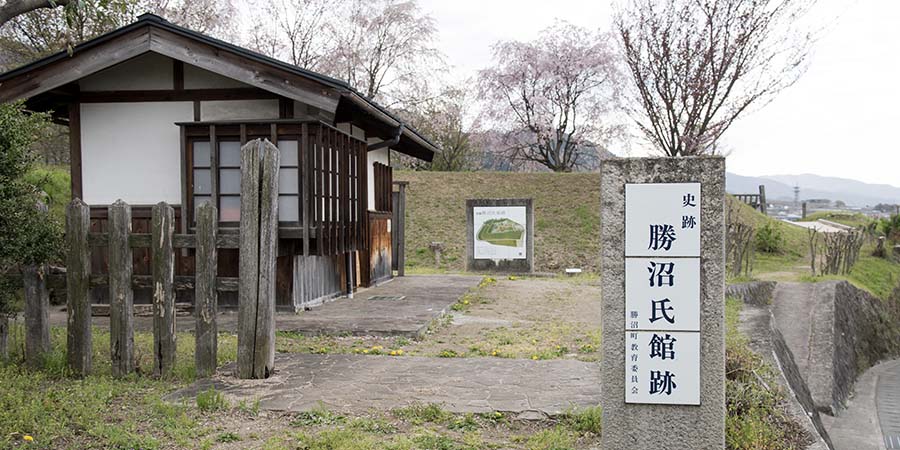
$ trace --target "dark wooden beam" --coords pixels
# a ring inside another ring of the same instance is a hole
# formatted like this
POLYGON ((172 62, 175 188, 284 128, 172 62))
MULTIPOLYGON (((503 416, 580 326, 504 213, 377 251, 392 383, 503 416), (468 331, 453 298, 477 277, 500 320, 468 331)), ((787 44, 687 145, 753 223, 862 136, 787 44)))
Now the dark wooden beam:
POLYGON ((267 99, 278 99, 278 95, 256 88, 218 88, 213 89, 167 90, 116 91, 105 91, 83 92, 79 93, 79 101, 83 103, 146 102, 193 101, 236 100, 267 99))
POLYGON ((150 28, 150 47, 152 51, 235 80, 329 111, 336 110, 340 94, 334 89, 308 77, 235 53, 218 48, 206 43, 160 28, 150 28))
POLYGON ((69 139, 70 161, 70 183, 72 198, 83 198, 82 169, 81 132, 80 103, 74 102, 69 104, 69 139))
POLYGON ((59 60, 20 74, 4 81, 0 90, 0 102, 7 102, 15 100, 29 98, 40 93, 46 92, 75 81, 144 53, 150 50, 150 38, 149 27, 137 29, 114 39, 77 52, 76 56, 59 60))
POLYGON ((176 60, 173 63, 173 86, 175 91, 184 91, 184 62, 176 60))
POLYGON ((295 117, 294 104, 293 100, 281 97, 279 99, 279 118, 284 119, 289 119, 295 117))

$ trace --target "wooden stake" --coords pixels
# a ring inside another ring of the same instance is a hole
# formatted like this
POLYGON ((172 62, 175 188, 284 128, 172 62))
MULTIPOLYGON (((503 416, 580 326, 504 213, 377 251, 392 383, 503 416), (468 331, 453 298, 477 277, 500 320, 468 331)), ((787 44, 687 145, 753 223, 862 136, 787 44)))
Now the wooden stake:
POLYGON ((273 373, 275 350, 276 277, 276 268, 278 233, 278 184, 280 157, 277 147, 266 140, 259 146, 262 154, 261 171, 261 190, 259 214, 259 288, 256 325, 256 340, 254 360, 254 378, 267 378, 273 373))
POLYGON ((70 204, 67 209, 66 238, 68 252, 67 261, 67 364, 74 376, 85 376, 91 374, 92 364, 91 309, 89 291, 89 280, 91 269, 88 235, 90 227, 90 208, 77 197, 70 204))
POLYGON ((25 354, 26 364, 33 368, 38 368, 43 365, 44 355, 50 351, 49 308, 49 296, 46 283, 47 264, 31 265, 23 267, 22 271, 25 299, 25 326, 26 330, 25 341, 25 354))
POLYGON ((163 201, 152 208, 151 251, 151 258, 153 282, 153 296, 154 368, 154 375, 161 376, 169 374, 174 367, 176 351, 175 314, 174 269, 174 253, 173 246, 174 224, 174 209, 163 201))
POLYGON ((216 207, 209 203, 205 203, 199 209, 197 216, 197 242, 195 276, 195 363, 197 376, 201 378, 209 377, 215 373, 217 365, 217 292, 216 287, 217 265, 217 250, 216 245, 218 212, 216 207))
POLYGON ((237 378, 246 379, 254 378, 254 360, 258 295, 259 291, 259 247, 260 241, 259 220, 260 168, 260 140, 254 140, 241 147, 241 184, 240 227, 239 272, 238 325, 237 378))
POLYGON ((114 377, 122 377, 134 372, 134 316, 132 283, 133 265, 132 250, 129 244, 129 236, 131 232, 131 207, 119 199, 108 208, 109 250, 110 342, 112 373, 114 377))

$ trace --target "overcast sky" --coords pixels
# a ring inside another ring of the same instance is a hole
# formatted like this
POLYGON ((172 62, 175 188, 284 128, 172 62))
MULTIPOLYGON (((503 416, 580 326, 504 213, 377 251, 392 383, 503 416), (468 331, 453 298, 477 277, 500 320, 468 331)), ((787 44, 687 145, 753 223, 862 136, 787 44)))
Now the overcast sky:
MULTIPOLYGON (((797 174, 804 173, 851 178, 867 182, 900 185, 900 146, 895 136, 900 126, 900 57, 900 0, 820 0, 816 16, 827 30, 816 46, 809 69, 797 83, 764 108, 742 118, 726 133, 724 145, 731 151, 727 164, 729 171, 744 175, 797 174)), ((491 63, 490 45, 499 40, 530 40, 557 18, 587 27, 610 29, 611 1, 537 0, 420 0, 421 5, 437 22, 441 49, 453 67, 454 78, 470 76, 491 63)))

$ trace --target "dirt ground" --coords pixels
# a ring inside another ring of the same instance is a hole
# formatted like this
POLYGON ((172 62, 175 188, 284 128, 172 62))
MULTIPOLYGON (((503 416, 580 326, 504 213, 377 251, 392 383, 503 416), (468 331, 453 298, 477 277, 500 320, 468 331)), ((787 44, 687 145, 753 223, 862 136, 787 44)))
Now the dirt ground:
POLYGON ((471 290, 452 306, 450 314, 433 322, 422 338, 362 336, 324 336, 312 337, 283 332, 279 333, 277 348, 278 352, 381 354, 440 357, 497 357, 541 360, 562 358, 595 361, 600 359, 600 291, 599 280, 595 278, 525 278, 516 276, 501 278, 486 277, 478 287, 471 290))
POLYGON ((542 359, 571 358, 590 361, 599 359, 600 333, 600 289, 598 280, 577 280, 532 278, 526 279, 512 277, 484 283, 482 287, 466 296, 443 326, 439 326, 424 338, 405 347, 410 354, 429 356, 479 356, 542 359))

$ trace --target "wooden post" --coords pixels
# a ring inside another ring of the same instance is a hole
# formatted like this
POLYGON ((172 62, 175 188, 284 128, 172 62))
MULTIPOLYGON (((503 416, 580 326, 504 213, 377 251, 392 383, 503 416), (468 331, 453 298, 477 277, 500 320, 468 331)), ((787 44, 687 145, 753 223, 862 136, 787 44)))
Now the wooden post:
POLYGON ((760 210, 762 214, 767 215, 767 202, 766 198, 765 185, 761 184, 759 187, 759 192, 760 210))
POLYGON ((23 267, 22 272, 25 302, 25 354, 26 364, 34 368, 42 367, 44 356, 50 350, 49 311, 49 296, 46 283, 47 264, 36 264, 23 267))
POLYGON ((239 268, 238 357, 237 370, 239 378, 266 378, 271 375, 274 363, 275 282, 278 230, 277 206, 279 154, 277 148, 267 141, 255 140, 242 147, 240 259, 239 268))
POLYGON ((257 312, 259 274, 259 185, 260 175, 259 152, 259 141, 255 140, 241 147, 241 172, 239 272, 237 375, 241 379, 253 378, 253 370, 255 338, 255 328, 257 312))
POLYGON ((197 216, 195 288, 195 364, 197 376, 201 378, 209 377, 215 373, 217 365, 217 292, 216 287, 217 265, 217 251, 216 246, 218 209, 209 203, 205 203, 199 209, 197 216))
POLYGON ((392 256, 397 259, 398 276, 402 277, 405 276, 405 226, 406 204, 406 190, 408 182, 403 181, 393 183, 398 185, 398 194, 397 203, 394 207, 396 212, 395 216, 397 219, 394 225, 394 235, 392 238, 397 239, 397 254, 392 256))
POLYGON ((90 228, 90 211, 88 206, 77 197, 70 204, 67 209, 66 234, 66 241, 68 253, 67 260, 67 364, 72 373, 77 376, 86 376, 92 371, 92 362, 91 309, 89 292, 89 280, 91 269, 88 235, 90 228))
POLYGON ((274 145, 265 140, 260 144, 261 160, 261 191, 259 211, 259 290, 257 308, 255 352, 254 359, 254 378, 267 378, 272 374, 274 366, 275 346, 276 280, 276 264, 278 248, 278 205, 280 153, 274 145))
POLYGON ((173 246, 174 224, 174 209, 163 201, 153 206, 152 212, 151 247, 151 257, 153 284, 154 375, 161 376, 169 374, 174 369, 176 350, 174 273, 174 251, 173 246))
POLYGON ((133 269, 132 249, 129 243, 129 236, 131 232, 131 207, 119 199, 108 208, 109 258, 110 337, 110 351, 113 377, 122 377, 134 372, 134 320, 132 279, 133 269))

